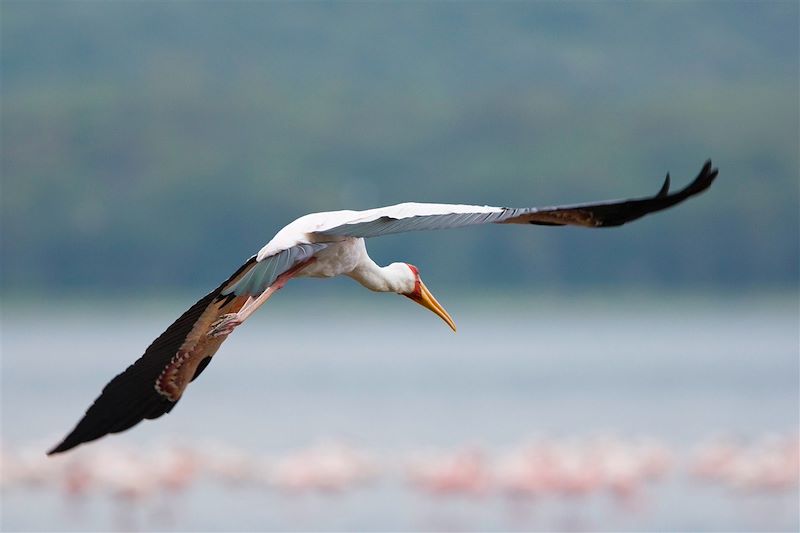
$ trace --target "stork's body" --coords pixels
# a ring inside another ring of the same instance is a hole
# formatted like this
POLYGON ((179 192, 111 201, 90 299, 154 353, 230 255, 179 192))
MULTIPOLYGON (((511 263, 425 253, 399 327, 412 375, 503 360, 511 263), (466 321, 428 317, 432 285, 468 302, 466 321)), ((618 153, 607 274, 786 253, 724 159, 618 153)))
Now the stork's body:
POLYGON ((707 189, 718 174, 709 160, 694 181, 680 191, 669 194, 669 175, 656 196, 639 199, 543 208, 508 208, 466 205, 407 203, 363 211, 337 211, 311 214, 301 217, 284 227, 260 250, 223 283, 192 306, 149 346, 141 358, 109 382, 71 433, 49 453, 59 453, 107 434, 124 431, 144 419, 156 418, 170 411, 180 399, 189 383, 200 375, 227 336, 291 279, 300 276, 326 278, 345 274, 372 291, 401 294, 433 311, 455 331, 454 321, 425 286, 416 267, 402 262, 380 267, 368 256, 364 239, 398 232, 452 228, 481 224, 530 224, 548 226, 573 225, 594 228, 619 226, 648 214, 671 207, 707 189))
POLYGON ((435 312, 455 331, 456 327, 452 319, 430 293, 420 279, 416 267, 405 263, 395 263, 382 267, 375 263, 368 255, 364 238, 346 237, 326 245, 312 257, 279 276, 266 290, 256 297, 250 296, 238 312, 223 315, 214 324, 208 335, 212 337, 226 336, 242 323, 292 278, 303 277, 328 278, 343 275, 350 277, 368 289, 377 292, 390 292, 405 295, 435 312))
POLYGON ((388 280, 383 280, 379 266, 369 257, 364 239, 351 237, 331 244, 317 253, 313 261, 297 272, 297 277, 327 278, 342 275, 349 275, 371 290, 380 290, 380 286, 388 286, 388 280), (369 273, 366 277, 361 275, 369 273))

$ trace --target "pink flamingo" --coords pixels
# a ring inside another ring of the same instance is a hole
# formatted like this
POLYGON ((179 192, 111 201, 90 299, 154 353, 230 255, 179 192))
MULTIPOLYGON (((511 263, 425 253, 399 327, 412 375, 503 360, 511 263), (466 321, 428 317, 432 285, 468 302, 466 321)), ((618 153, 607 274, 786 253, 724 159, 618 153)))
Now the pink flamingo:
POLYGON ((409 471, 410 480, 416 486, 434 494, 482 494, 489 488, 490 478, 490 473, 482 452, 476 449, 465 449, 449 454, 440 454, 417 459, 413 461, 409 471))

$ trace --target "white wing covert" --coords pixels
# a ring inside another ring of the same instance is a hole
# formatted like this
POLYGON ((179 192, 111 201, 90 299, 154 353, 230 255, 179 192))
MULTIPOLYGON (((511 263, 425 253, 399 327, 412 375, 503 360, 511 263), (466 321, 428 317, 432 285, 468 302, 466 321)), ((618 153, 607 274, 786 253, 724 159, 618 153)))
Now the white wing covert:
POLYGON ((438 204, 405 204, 361 212, 361 216, 340 225, 311 232, 321 240, 325 237, 358 237, 365 238, 410 231, 452 228, 489 223, 511 223, 553 226, 571 225, 594 228, 619 226, 651 213, 668 208, 706 190, 719 173, 709 159, 696 177, 685 189, 669 194, 670 178, 668 174, 660 190, 653 197, 540 208, 500 208, 496 207, 438 204))

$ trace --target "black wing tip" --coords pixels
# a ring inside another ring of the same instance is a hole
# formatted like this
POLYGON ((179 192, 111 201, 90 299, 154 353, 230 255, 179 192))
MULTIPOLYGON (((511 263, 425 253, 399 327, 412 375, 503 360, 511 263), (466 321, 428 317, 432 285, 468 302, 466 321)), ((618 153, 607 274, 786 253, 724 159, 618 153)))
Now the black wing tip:
POLYGON ((707 159, 699 174, 687 188, 695 194, 706 189, 711 185, 718 175, 719 171, 713 165, 711 159, 707 159))
POLYGON ((668 174, 667 172, 664 183, 656 195, 657 198, 667 196, 669 193, 670 185, 671 181, 669 172, 668 174))
POLYGON ((701 168, 700 176, 709 176, 712 180, 718 173, 718 169, 714 167, 711 159, 707 159, 702 169, 701 168))
MULTIPOLYGON (((707 159, 698 175, 694 179, 693 181, 682 190, 673 194, 683 196, 684 198, 695 195, 708 189, 719 174, 718 168, 713 167, 712 159, 707 159)), ((665 198, 669 196, 670 174, 667 173, 665 181, 661 188, 654 198, 665 198)))
POLYGON ((70 449, 75 446, 66 446, 63 442, 60 444, 48 451, 46 453, 47 456, 51 456, 70 450, 70 449))
POLYGON ((48 456, 68 451, 82 444, 94 441, 111 434, 123 432, 138 424, 146 419, 154 419, 170 412, 177 402, 173 402, 165 398, 151 397, 135 406, 122 405, 117 402, 118 398, 106 396, 106 393, 115 382, 113 379, 104 389, 102 394, 88 410, 72 431, 64 438, 62 442, 47 452, 48 456), (111 411, 107 410, 109 405, 113 407, 111 411))
POLYGON ((57 445, 48 451, 46 452, 47 456, 52 456, 56 454, 62 453, 72 449, 79 445, 94 439, 90 439, 82 440, 75 437, 73 432, 57 445))
POLYGON ((56 454, 58 454, 67 450, 71 449, 64 446, 63 441, 62 443, 58 445, 46 452, 47 457, 48 456, 52 456, 56 454))
POLYGON ((103 429, 91 428, 86 427, 87 420, 85 416, 72 431, 56 446, 47 452, 47 455, 50 456, 68 451, 82 444, 96 440, 108 434, 114 432, 103 429))

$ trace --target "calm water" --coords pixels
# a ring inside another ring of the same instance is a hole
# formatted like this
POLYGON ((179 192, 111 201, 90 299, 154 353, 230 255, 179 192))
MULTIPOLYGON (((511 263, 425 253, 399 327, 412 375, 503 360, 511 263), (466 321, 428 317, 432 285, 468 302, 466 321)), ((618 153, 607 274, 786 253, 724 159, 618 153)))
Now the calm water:
MULTIPOLYGON (((495 454, 540 435, 574 438, 606 432, 625 437, 648 436, 661 440, 683 458, 699 442, 722 433, 750 439, 769 432, 792 432, 798 429, 798 310, 796 298, 699 300, 640 298, 609 305, 607 299, 536 300, 532 294, 529 305, 451 298, 445 303, 460 328, 455 335, 435 316, 390 296, 368 304, 358 299, 338 308, 327 299, 268 305, 227 341, 210 366, 170 415, 84 447, 78 453, 92 454, 119 443, 134 447, 164 439, 217 440, 252 453, 279 454, 335 437, 386 457, 400 457, 426 447, 447 450, 471 445, 495 454)), ((598 496, 577 502, 560 500, 513 503, 494 493, 479 497, 430 498, 410 490, 401 475, 386 475, 381 482, 337 495, 292 498, 262 488, 230 490, 202 483, 183 494, 167 518, 150 508, 137 510, 130 522, 120 523, 113 504, 97 497, 74 509, 55 489, 19 489, 3 491, 3 530, 74 530, 126 528, 182 530, 421 530, 534 530, 538 529, 603 530, 789 530, 798 528, 797 492, 766 495, 741 494, 690 482, 681 459, 665 480, 648 489, 646 502, 625 511, 598 496)), ((2 328, 2 438, 5 447, 48 448, 70 429, 106 381, 139 356, 148 343, 182 311, 183 303, 153 306, 85 304, 75 307, 4 309, 2 328)))

